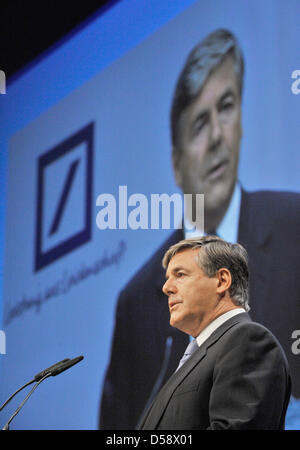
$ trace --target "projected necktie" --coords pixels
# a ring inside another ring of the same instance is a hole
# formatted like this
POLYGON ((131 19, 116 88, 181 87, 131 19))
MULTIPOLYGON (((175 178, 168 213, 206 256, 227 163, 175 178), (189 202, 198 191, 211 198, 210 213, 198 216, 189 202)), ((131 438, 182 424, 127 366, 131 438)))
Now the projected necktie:
POLYGON ((199 349, 196 339, 193 339, 189 344, 186 349, 183 356, 180 361, 178 366, 176 370, 177 371, 185 362, 192 354, 195 350, 196 351, 198 347, 199 349))

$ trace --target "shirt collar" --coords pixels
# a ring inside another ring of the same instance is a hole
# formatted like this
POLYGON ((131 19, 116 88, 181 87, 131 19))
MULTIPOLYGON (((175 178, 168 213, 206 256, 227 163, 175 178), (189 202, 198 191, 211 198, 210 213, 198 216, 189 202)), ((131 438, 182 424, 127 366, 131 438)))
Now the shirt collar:
POLYGON ((229 311, 221 315, 214 320, 205 328, 204 328, 196 338, 198 346, 201 346, 210 336, 215 330, 228 320, 238 314, 240 314, 246 312, 244 308, 236 308, 234 309, 229 311))

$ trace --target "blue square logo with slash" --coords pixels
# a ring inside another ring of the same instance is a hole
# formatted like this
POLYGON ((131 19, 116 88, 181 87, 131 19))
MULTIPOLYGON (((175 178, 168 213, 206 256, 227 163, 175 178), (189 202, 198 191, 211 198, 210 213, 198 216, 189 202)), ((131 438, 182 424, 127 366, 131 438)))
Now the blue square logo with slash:
POLYGON ((36 217, 35 264, 35 272, 50 264, 91 240, 92 222, 93 160, 94 128, 94 123, 90 123, 57 145, 40 156, 38 160, 37 182, 36 217))

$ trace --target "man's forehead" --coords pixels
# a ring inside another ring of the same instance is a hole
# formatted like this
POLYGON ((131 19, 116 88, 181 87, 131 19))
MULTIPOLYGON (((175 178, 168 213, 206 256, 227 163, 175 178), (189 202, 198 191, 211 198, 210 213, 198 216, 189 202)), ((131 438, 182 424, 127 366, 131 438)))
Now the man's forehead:
POLYGON ((188 249, 184 249, 178 252, 173 256, 169 262, 167 269, 167 272, 175 270, 180 267, 183 267, 183 265, 196 265, 196 258, 200 250, 200 248, 190 249, 189 247, 188 249))
POLYGON ((221 74, 224 75, 224 72, 230 73, 230 75, 234 74, 234 78, 237 83, 238 84, 239 84, 238 75, 237 77, 236 69, 236 65, 235 60, 232 54, 228 54, 223 57, 219 63, 210 70, 205 79, 202 85, 202 90, 204 89, 207 84, 211 79, 217 75, 221 74))
POLYGON ((231 90, 235 94, 239 96, 239 83, 237 75, 235 69, 234 61, 232 56, 227 56, 218 66, 214 68, 207 78, 195 100, 206 101, 210 96, 214 96, 214 98, 220 98, 227 92, 225 91, 231 90))
POLYGON ((226 95, 233 95, 240 102, 240 86, 234 66, 234 60, 232 56, 228 55, 224 59, 219 65, 215 67, 207 77, 201 88, 190 104, 181 112, 180 121, 181 134, 188 130, 193 120, 200 114, 205 114, 209 112, 211 108, 219 104, 226 95))

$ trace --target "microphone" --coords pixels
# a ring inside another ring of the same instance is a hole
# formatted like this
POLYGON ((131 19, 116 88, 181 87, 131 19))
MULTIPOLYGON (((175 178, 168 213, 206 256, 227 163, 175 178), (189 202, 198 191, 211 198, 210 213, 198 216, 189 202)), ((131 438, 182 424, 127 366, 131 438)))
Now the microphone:
POLYGON ((13 397, 18 392, 26 386, 36 381, 36 383, 28 394, 13 414, 6 423, 2 430, 9 430, 9 424, 19 412, 29 398, 37 387, 42 382, 47 378, 51 376, 55 376, 59 374, 68 369, 79 362, 84 358, 82 355, 71 360, 68 358, 61 361, 49 367, 36 375, 33 380, 29 382, 13 394, 5 403, 1 408, 3 408, 13 397))
POLYGON ((3 404, 0 408, 0 411, 13 399, 16 394, 17 394, 26 387, 31 384, 38 381, 46 375, 47 372, 48 374, 51 370, 61 366, 61 364, 62 364, 70 360, 71 359, 67 358, 47 368, 35 375, 33 379, 26 383, 13 393, 3 404))
POLYGON ((63 364, 71 360, 68 358, 65 359, 51 366, 46 369, 45 369, 34 376, 34 380, 37 381, 38 381, 46 375, 46 374, 59 367, 63 364))
POLYGON ((55 376, 59 374, 68 369, 82 360, 84 358, 82 355, 62 363, 57 367, 55 367, 50 371, 50 375, 55 376))

